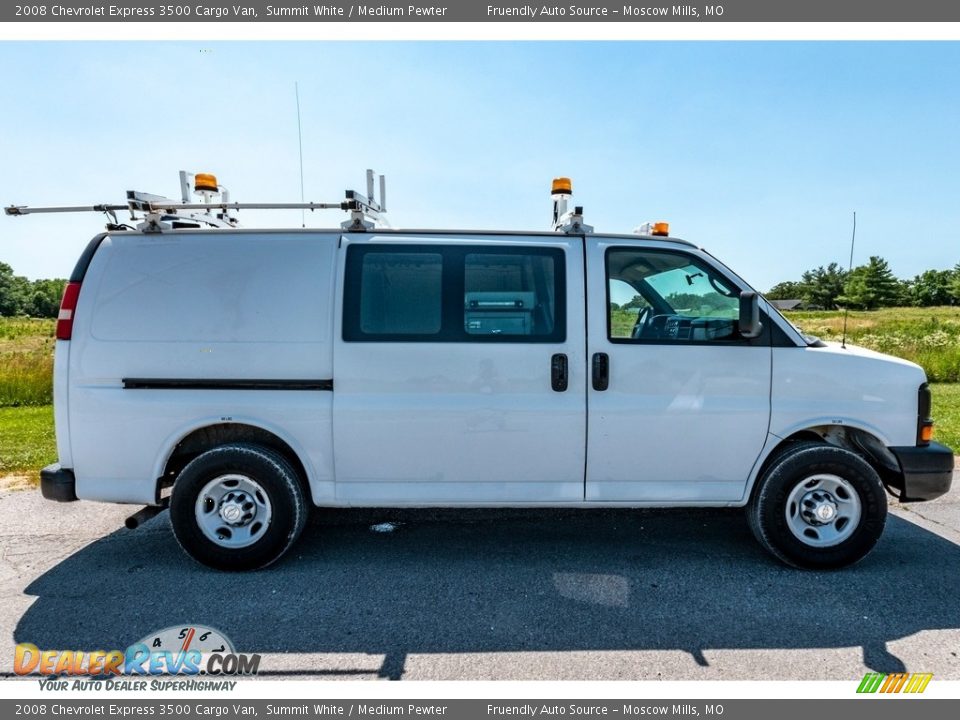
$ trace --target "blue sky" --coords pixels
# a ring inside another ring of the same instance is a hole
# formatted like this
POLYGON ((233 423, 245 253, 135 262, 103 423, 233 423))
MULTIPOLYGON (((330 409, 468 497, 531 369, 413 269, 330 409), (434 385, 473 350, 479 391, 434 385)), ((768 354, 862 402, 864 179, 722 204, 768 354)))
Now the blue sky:
MULTIPOLYGON (((295 201, 300 198, 294 82, 299 81, 307 200, 338 200, 346 186, 362 189, 365 167, 387 174, 390 217, 396 227, 545 229, 549 219, 549 183, 555 175, 570 175, 588 221, 600 231, 627 232, 647 220, 670 220, 672 233, 708 248, 762 291, 819 264, 847 261, 853 209, 858 217, 856 263, 881 254, 901 278, 960 262, 960 89, 954 79, 960 64, 960 43, 952 42, 515 42, 429 43, 425 42, 119 43, 7 42, 0 44, 0 61, 7 87, 0 115, 0 204, 120 203, 127 188, 177 196, 177 170, 215 172, 237 201, 295 201)), ((102 228, 102 216, 91 215, 0 218, 0 259, 28 277, 66 276, 89 237, 102 228)), ((299 213, 242 213, 245 226, 299 225, 299 213)), ((336 226, 343 218, 337 213, 307 215, 308 226, 336 226)))

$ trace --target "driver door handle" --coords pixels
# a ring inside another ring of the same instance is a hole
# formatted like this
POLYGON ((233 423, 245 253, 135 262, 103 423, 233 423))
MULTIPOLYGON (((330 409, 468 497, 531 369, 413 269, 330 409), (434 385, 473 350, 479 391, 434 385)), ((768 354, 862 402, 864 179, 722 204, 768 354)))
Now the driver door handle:
POLYGON ((551 359, 551 385, 553 390, 557 392, 565 392, 568 388, 568 359, 566 354, 559 353, 553 355, 551 359))
POLYGON ((592 386, 595 391, 604 391, 608 389, 609 385, 609 356, 605 353, 594 353, 592 357, 592 386))

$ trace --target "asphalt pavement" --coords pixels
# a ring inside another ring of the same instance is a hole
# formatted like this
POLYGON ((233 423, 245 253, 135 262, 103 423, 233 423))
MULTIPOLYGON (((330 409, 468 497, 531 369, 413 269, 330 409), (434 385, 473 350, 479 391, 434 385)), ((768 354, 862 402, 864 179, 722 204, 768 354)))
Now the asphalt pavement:
POLYGON ((806 572, 783 567, 758 546, 740 510, 318 510, 290 555, 267 570, 240 575, 203 569, 183 554, 172 536, 166 511, 132 532, 123 527, 123 519, 137 508, 84 502, 61 504, 44 501, 37 491, 0 492, 0 666, 0 677, 11 677, 14 644, 27 641, 45 649, 121 649, 154 631, 178 624, 204 624, 225 632, 239 651, 262 653, 262 678, 466 680, 761 679, 794 680, 854 680, 869 671, 934 672, 939 679, 960 679, 960 478, 955 477, 953 492, 932 503, 892 507, 887 527, 877 548, 857 566, 835 572, 806 572))

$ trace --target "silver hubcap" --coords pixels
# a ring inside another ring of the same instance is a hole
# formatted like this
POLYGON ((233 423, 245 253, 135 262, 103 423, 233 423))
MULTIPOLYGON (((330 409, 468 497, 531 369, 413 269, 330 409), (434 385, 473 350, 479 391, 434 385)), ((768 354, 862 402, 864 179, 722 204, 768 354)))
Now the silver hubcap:
POLYGON ((839 544, 849 538, 858 526, 861 515, 861 502, 857 493, 848 481, 838 476, 829 474, 818 474, 809 477, 797 484, 788 496, 785 510, 787 525, 794 536, 806 545, 817 547, 827 547, 839 544))
POLYGON ((268 529, 272 516, 272 509, 268 496, 260 485, 250 477, 238 474, 228 474, 217 477, 206 484, 198 495, 195 507, 195 514, 198 525, 205 536, 219 546, 229 548, 241 548, 252 544, 259 540, 268 529))

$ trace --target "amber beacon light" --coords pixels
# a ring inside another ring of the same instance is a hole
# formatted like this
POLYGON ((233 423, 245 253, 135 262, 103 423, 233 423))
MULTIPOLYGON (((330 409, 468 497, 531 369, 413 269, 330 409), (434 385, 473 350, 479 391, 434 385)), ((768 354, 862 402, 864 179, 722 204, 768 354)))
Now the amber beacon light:
POLYGON ((560 194, 572 195, 572 183, 570 178, 566 177, 558 177, 553 179, 552 184, 551 194, 555 195, 560 194))
POLYGON ((218 185, 216 176, 212 174, 202 173, 195 174, 195 191, 200 192, 204 191, 211 192, 218 192, 218 185))

